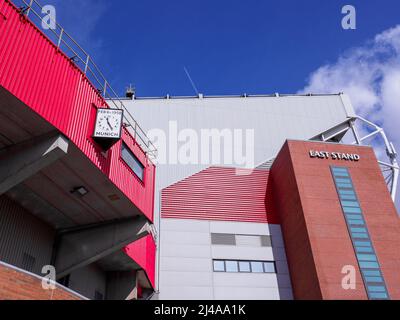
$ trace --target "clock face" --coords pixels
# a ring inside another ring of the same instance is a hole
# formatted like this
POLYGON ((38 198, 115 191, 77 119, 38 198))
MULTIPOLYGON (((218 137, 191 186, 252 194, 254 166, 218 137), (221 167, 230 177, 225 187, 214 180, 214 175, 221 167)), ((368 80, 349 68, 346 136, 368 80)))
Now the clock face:
POLYGON ((118 139, 121 137, 121 133, 123 114, 123 110, 111 109, 97 109, 97 115, 95 127, 95 131, 93 136, 96 138, 105 138, 118 139))

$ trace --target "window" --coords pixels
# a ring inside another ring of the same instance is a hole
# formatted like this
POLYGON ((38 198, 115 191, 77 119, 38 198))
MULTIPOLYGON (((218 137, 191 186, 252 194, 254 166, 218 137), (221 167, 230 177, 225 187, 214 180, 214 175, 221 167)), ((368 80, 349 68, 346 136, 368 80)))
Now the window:
POLYGON ((226 272, 238 272, 238 262, 236 261, 227 261, 225 262, 226 266, 226 272))
POLYGON ((242 272, 251 272, 250 263, 249 261, 239 261, 239 271, 242 272))
POLYGON ((214 271, 217 272, 225 272, 225 262, 220 260, 214 260, 213 263, 214 271))
POLYGON ((263 273, 264 271, 262 262, 251 262, 251 268, 253 273, 263 273))
POLYGON ((263 263, 264 265, 264 272, 267 273, 276 273, 275 263, 273 262, 265 262, 263 263))
POLYGON ((271 261, 250 261, 228 260, 213 260, 213 266, 214 272, 242 273, 276 273, 275 262, 271 261))
POLYGON ((362 273, 364 284, 367 289, 369 299, 389 299, 389 295, 387 291, 384 279, 381 273, 379 263, 372 244, 370 238, 367 226, 363 216, 363 211, 358 200, 349 169, 345 167, 331 167, 332 173, 338 194, 339 198, 349 231, 358 263, 362 273))
POLYGON ((211 241, 213 245, 231 245, 235 246, 236 244, 235 235, 231 234, 222 234, 212 233, 211 236, 211 241))
POLYGON ((132 170, 139 179, 143 181, 144 175, 144 167, 142 164, 129 148, 127 147, 125 143, 122 143, 122 145, 121 156, 124 161, 132 170))

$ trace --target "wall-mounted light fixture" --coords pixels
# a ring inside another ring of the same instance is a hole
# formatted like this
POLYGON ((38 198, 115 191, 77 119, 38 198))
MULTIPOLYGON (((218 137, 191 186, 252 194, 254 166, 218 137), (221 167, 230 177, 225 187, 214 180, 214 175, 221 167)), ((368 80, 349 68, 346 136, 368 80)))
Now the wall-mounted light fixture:
POLYGON ((89 192, 85 187, 81 186, 77 187, 76 187, 71 190, 71 193, 74 194, 75 194, 82 197, 89 193, 89 192))

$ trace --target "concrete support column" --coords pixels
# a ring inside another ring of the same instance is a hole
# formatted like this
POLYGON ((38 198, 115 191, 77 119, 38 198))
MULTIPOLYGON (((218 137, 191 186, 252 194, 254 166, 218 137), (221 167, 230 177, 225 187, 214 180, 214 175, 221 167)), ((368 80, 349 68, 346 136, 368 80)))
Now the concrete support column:
POLYGON ((69 142, 65 137, 57 133, 52 133, 52 134, 34 138, 31 140, 18 144, 0 150, 0 195, 6 192, 51 164, 67 154, 69 142))
POLYGON ((150 226, 147 220, 144 216, 138 216, 133 218, 118 220, 66 230, 59 232, 56 241, 52 264, 56 267, 57 275, 57 279, 62 278, 75 270, 95 262, 121 249, 127 245, 141 238, 150 234, 150 226))

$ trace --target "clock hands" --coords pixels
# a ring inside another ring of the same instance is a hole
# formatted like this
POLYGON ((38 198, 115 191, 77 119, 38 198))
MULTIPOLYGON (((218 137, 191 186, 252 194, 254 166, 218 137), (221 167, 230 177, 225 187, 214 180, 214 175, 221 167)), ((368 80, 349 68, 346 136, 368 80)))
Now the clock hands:
POLYGON ((113 128, 110 122, 109 123, 109 118, 106 118, 108 124, 111 130, 113 130, 113 128))

